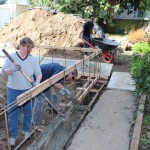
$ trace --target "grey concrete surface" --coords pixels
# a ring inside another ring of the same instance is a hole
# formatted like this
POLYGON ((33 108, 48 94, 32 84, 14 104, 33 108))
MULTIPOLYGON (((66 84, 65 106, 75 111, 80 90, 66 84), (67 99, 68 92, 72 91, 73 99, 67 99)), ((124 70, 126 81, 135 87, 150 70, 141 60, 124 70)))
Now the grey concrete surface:
POLYGON ((107 87, 109 89, 117 89, 122 90, 135 91, 135 87, 136 88, 134 84, 134 82, 131 78, 131 76, 129 72, 113 72, 111 76, 110 80, 107 87))
MULTIPOLYGON (((89 69, 91 73, 93 73, 101 72, 101 75, 108 76, 110 76, 112 70, 113 64, 100 63, 92 62, 89 61, 85 63, 84 67, 82 66, 78 68, 77 67, 78 71, 83 72, 83 71, 89 73, 89 69), (95 69, 95 72, 94 71, 95 69)), ((75 64, 81 60, 65 59, 60 58, 44 57, 45 58, 41 57, 40 58, 36 56, 35 56, 36 58, 41 64, 46 63, 52 63, 52 62, 61 64, 62 65, 67 67, 65 68, 67 68, 75 64)), ((2 67, 2 65, 4 62, 6 58, 5 54, 1 51, 0 52, 0 67, 2 67)), ((9 49, 8 53, 11 53, 15 51, 14 49, 11 50, 9 49)))
MULTIPOLYGON (((84 68, 83 66, 78 68, 77 67, 78 71, 83 72, 83 71, 89 73, 89 71, 92 73, 94 73, 94 70, 96 70, 95 73, 97 72, 101 72, 102 75, 106 76, 110 76, 112 70, 113 64, 102 63, 92 62, 89 61, 85 63, 84 68)), ((53 63, 58 63, 64 66, 66 66, 66 68, 67 68, 75 64, 81 60, 66 59, 58 58, 43 57, 45 58, 41 61, 41 64, 51 62, 49 63, 55 62, 53 63)))
POLYGON ((104 92, 97 103, 93 109, 88 115, 83 123, 75 135, 70 146, 67 150, 128 150, 129 144, 129 133, 131 125, 131 122, 133 118, 133 111, 135 107, 134 104, 134 100, 135 98, 131 91, 127 91, 113 90, 109 90, 104 92))

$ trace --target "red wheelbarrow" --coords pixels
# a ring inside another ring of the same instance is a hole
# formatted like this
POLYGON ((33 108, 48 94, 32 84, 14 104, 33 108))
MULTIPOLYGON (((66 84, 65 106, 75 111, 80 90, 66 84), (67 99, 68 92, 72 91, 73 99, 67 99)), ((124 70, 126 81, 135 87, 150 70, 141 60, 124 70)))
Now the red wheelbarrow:
POLYGON ((116 58, 117 54, 117 50, 115 48, 119 46, 119 43, 111 40, 107 38, 92 38, 92 43, 87 42, 85 39, 81 38, 83 42, 84 42, 90 46, 91 48, 96 49, 102 49, 101 55, 103 60, 103 62, 108 63, 109 63, 113 62, 116 58))

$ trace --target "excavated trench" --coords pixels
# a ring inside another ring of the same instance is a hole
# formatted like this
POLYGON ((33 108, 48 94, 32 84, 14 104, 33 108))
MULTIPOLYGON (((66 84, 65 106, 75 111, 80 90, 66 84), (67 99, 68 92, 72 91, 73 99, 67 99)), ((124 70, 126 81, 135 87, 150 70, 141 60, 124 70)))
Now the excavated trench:
MULTIPOLYGON (((64 118, 60 117, 57 116, 54 120, 49 122, 48 126, 43 130, 32 144, 26 148, 24 149, 31 150, 38 149, 51 150, 66 149, 69 145, 74 134, 80 127, 82 123, 82 122, 88 113, 88 111, 84 111, 78 110, 72 107, 71 106, 69 113, 71 114, 69 118, 70 118, 71 128, 72 126, 71 130, 69 129, 67 120, 64 120, 64 118)), ((93 86, 94 89, 97 90, 101 91, 101 92, 97 93, 91 92, 84 98, 83 103, 84 105, 88 105, 92 109, 94 105, 97 101, 97 97, 103 92, 101 90, 101 88, 104 88, 105 84, 100 84, 98 83, 93 86)), ((21 150, 23 150, 24 148, 24 147, 20 147, 21 150)))

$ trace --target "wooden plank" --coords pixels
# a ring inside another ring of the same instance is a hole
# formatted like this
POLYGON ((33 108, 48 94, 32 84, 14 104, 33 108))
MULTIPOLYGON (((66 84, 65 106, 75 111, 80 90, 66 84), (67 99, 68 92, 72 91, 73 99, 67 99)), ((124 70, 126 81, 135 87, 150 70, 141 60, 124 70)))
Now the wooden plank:
MULTIPOLYGON (((39 45, 35 45, 35 48, 39 48, 50 49, 56 49, 61 50, 74 51, 88 52, 94 52, 98 49, 87 48, 75 47, 63 47, 53 46, 39 45)), ((100 48, 99 50, 101 51, 100 48)))
POLYGON ((139 106, 137 114, 137 117, 135 125, 133 134, 130 146, 130 150, 138 150, 139 149, 139 145, 141 132, 142 125, 143 119, 143 115, 145 104, 146 99, 146 95, 142 95, 139 106))
POLYGON ((17 97, 17 101, 20 102, 21 100, 21 104, 25 103, 22 101, 26 99, 27 102, 29 99, 34 97, 40 93, 44 90, 58 81, 68 74, 76 69, 76 68, 81 66, 85 64, 84 63, 88 61, 96 56, 100 54, 100 51, 95 51, 97 52, 93 53, 87 57, 76 63, 75 65, 71 66, 63 71, 62 71, 54 76, 48 79, 37 86, 32 88, 32 89, 29 90, 22 94, 17 97))
POLYGON ((92 73, 88 73, 84 72, 85 73, 79 72, 78 71, 78 75, 81 76, 85 76, 90 77, 88 76, 93 77, 101 76, 99 77, 102 79, 106 79, 107 81, 108 77, 108 76, 103 75, 99 74, 94 73, 96 74, 92 73))
POLYGON ((79 102, 81 103, 84 98, 88 93, 90 89, 91 89, 98 79, 99 78, 95 78, 92 82, 91 84, 90 82, 90 84, 80 97, 78 99, 79 102))
MULTIPOLYGON (((89 92, 97 93, 99 91, 95 89, 90 89, 89 92)), ((77 88, 77 90, 83 91, 87 90, 87 88, 77 88)))
MULTIPOLYGON (((87 79, 77 78, 79 79, 75 79, 77 80, 81 81, 79 80, 83 81, 87 81, 85 80, 92 81, 95 79, 87 79)), ((104 80, 100 80, 100 79, 96 82, 99 83, 105 83, 107 86, 107 82, 104 80)))
MULTIPOLYGON (((105 83, 103 83, 96 94, 95 95, 92 99, 89 105, 87 105, 91 107, 93 103, 96 99, 99 94, 104 87, 105 85, 105 83)), ((107 82, 107 81, 106 80, 106 82, 107 82)))

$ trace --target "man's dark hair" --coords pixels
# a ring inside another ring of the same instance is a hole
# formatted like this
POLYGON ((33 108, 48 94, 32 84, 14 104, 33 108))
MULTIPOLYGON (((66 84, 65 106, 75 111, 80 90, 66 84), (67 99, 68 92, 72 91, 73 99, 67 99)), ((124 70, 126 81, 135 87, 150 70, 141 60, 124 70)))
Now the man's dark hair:
POLYGON ((20 45, 25 46, 25 45, 29 45, 33 47, 32 48, 34 47, 34 43, 29 37, 25 37, 20 40, 20 45))
POLYGON ((78 76, 78 72, 76 68, 72 73, 76 78, 78 76))
POLYGON ((88 18, 90 19, 90 18, 94 17, 93 13, 92 15, 91 13, 88 18))
MULTIPOLYGON (((74 79, 78 76, 78 72, 76 68, 75 70, 71 72, 74 76, 72 79, 74 79)), ((68 77, 68 76, 70 73, 69 74, 64 77, 68 77)))

